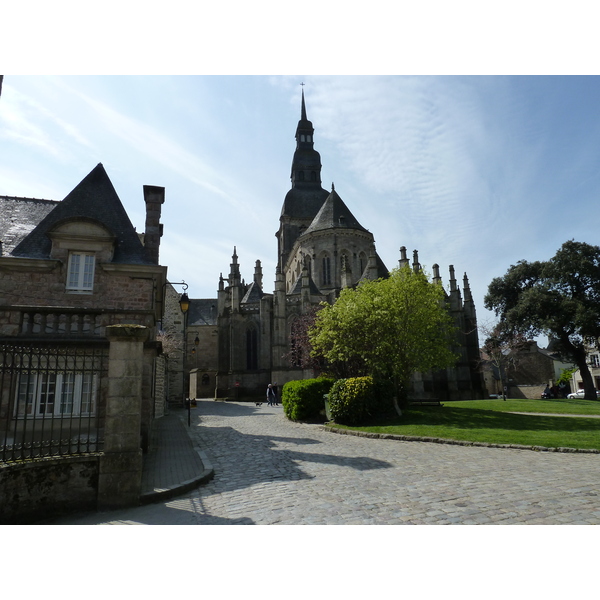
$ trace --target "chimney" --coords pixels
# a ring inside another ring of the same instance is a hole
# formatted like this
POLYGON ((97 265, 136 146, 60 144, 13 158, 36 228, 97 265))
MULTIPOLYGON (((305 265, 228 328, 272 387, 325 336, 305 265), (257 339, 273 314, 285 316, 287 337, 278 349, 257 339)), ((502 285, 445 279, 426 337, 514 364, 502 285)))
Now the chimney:
POLYGON ((163 228, 160 222, 161 212, 161 206, 164 202, 165 198, 165 187, 151 186, 144 185, 143 188, 146 205, 146 218, 144 239, 145 253, 146 258, 154 264, 159 264, 159 253, 160 239, 163 232, 163 228))

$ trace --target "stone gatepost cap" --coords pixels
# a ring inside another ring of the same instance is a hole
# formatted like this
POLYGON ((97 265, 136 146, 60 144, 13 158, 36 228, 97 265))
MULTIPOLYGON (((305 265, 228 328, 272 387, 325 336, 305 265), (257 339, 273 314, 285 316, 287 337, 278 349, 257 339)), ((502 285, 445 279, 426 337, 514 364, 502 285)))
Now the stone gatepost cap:
POLYGON ((107 338, 112 339, 138 340, 142 342, 146 340, 149 334, 149 329, 145 326, 133 324, 118 324, 116 325, 111 325, 106 327, 106 334, 107 338))

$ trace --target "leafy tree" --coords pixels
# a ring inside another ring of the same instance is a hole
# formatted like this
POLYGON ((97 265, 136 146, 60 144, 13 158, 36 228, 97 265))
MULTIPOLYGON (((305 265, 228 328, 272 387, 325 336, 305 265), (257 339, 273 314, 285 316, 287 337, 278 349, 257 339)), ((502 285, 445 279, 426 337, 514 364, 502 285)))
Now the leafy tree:
POLYGON ((555 347, 564 357, 573 361, 579 368, 584 385, 585 399, 596 399, 594 382, 586 361, 588 347, 597 347, 600 334, 600 247, 571 240, 563 244, 554 257, 547 261, 528 262, 523 260, 510 267, 504 276, 493 279, 484 300, 485 307, 496 312, 506 335, 524 335, 528 337, 545 334, 555 339, 555 347))
MULTIPOLYGON (((343 289, 334 305, 326 305, 318 314, 314 326, 309 332, 309 337, 315 353, 322 355, 332 367, 336 365, 351 365, 354 372, 348 375, 357 376, 372 375, 377 378, 388 378, 394 381, 396 393, 404 400, 412 374, 453 365, 457 358, 451 349, 455 331, 452 319, 445 307, 444 291, 441 285, 430 283, 424 273, 406 268, 392 270, 389 278, 363 282, 355 289, 349 288, 343 289)), ((401 413, 396 396, 394 400, 397 412, 401 413)))

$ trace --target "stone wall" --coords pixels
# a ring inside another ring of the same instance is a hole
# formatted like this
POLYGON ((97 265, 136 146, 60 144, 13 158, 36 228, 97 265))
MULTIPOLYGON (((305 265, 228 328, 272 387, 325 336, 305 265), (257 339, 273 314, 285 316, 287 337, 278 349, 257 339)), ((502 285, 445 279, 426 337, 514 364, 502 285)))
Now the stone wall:
POLYGON ((30 523, 54 516, 75 511, 95 510, 98 489, 99 455, 51 458, 10 464, 0 464, 0 524, 9 524, 30 523))

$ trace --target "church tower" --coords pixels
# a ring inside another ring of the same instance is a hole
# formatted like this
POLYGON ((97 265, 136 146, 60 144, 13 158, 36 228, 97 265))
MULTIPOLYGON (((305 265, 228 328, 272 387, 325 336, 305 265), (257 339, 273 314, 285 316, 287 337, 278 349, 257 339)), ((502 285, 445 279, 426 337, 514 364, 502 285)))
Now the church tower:
MULTIPOLYGON (((254 274, 248 285, 242 277, 235 246, 228 278, 219 280, 218 305, 218 362, 215 398, 262 398, 268 383, 282 385, 291 380, 312 376, 310 368, 293 356, 294 332, 301 330, 305 317, 324 301, 333 303, 344 288, 354 288, 363 281, 389 277, 389 272, 377 253, 373 234, 360 224, 332 184, 330 192, 322 187, 320 154, 314 149, 314 127, 308 119, 304 94, 302 89, 300 118, 295 133, 296 145, 291 164, 291 187, 284 199, 277 232, 278 252, 273 293, 263 291, 263 275, 260 261, 255 262, 254 274)), ((448 309, 458 327, 457 347, 461 349, 461 360, 457 367, 440 373, 415 374, 413 395, 419 399, 480 397, 480 388, 474 366, 478 351, 475 312, 466 275, 464 281, 464 303, 451 266, 450 275, 450 290, 446 298, 448 309)), ((416 249, 411 264, 403 245, 399 264, 419 271, 421 267, 416 249)), ((434 281, 442 285, 437 263, 434 267, 434 281)))
POLYGON ((295 242, 299 236, 311 223, 321 208, 329 194, 321 185, 321 156, 314 148, 314 127, 307 117, 304 94, 302 90, 301 117, 298 123, 295 136, 296 142, 296 149, 293 156, 291 171, 291 187, 284 200, 280 218, 280 225, 276 236, 278 240, 278 266, 283 271, 288 256, 295 242))

